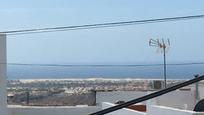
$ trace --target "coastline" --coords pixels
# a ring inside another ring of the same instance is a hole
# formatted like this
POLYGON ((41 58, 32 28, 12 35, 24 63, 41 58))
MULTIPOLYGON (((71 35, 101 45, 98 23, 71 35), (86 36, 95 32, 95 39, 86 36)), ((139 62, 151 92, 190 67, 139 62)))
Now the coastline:
MULTIPOLYGON (((131 80, 136 81, 146 81, 157 80, 161 80, 161 81, 164 79, 161 79, 157 78, 159 79, 153 78, 155 79, 149 78, 98 78, 94 77, 96 78, 57 78, 59 79, 53 78, 44 78, 46 79, 42 78, 38 79, 39 78, 33 79, 7 79, 10 81, 14 80, 15 82, 15 80, 24 81, 61 81, 65 80, 72 81, 101 81, 99 80, 104 81, 133 81, 131 80)), ((178 81, 187 80, 189 79, 166 79, 172 81, 178 81)))

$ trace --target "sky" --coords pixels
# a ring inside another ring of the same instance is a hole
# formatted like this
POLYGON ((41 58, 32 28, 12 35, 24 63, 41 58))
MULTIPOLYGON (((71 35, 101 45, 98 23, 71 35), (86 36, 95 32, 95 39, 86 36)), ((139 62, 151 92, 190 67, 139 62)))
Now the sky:
MULTIPOLYGON (((58 32, 22 35, 7 36, 7 57, 8 63, 19 63, 52 64, 127 64, 162 63, 163 59, 162 54, 157 52, 157 48, 148 46, 148 41, 150 38, 155 39, 170 39, 171 45, 167 54, 167 63, 188 62, 204 62, 203 44, 204 42, 204 19, 198 19, 194 20, 189 20, 173 22, 166 22, 141 25, 137 25, 118 27, 103 28, 84 30, 78 30, 58 32)), ((0 13, 1 17, 0 22, 0 31, 39 28, 65 26, 113 22, 127 21, 148 19, 183 16, 204 14, 204 0, 153 0, 89 0, 28 0, 0 0, 0 13)))

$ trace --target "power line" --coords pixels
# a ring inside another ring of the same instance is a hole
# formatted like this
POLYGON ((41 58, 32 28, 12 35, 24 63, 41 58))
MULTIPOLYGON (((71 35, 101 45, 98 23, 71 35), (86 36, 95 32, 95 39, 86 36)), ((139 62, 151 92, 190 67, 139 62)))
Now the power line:
MULTIPOLYGON (((76 65, 60 64, 32 64, 16 63, 0 63, 1 64, 7 65, 20 66, 33 66, 48 67, 143 67, 158 66, 163 66, 163 64, 128 64, 130 65, 126 64, 125 66, 125 64, 121 65, 123 64, 119 65, 120 64, 116 65, 101 65, 103 64, 99 65, 100 64, 96 65, 97 64, 93 65, 76 65)), ((167 64, 169 66, 181 66, 196 65, 204 65, 204 62, 198 62, 194 63, 181 63, 167 64)))
POLYGON ((30 29, 20 30, 8 31, 4 31, 0 32, 8 35, 13 35, 26 34, 41 33, 48 32, 65 31, 72 30, 89 29, 99 28, 112 27, 120 26, 135 25, 140 24, 157 23, 162 22, 177 21, 182 20, 199 19, 204 18, 204 15, 192 15, 190 16, 176 17, 160 18, 155 19, 139 20, 129 21, 119 22, 103 23, 93 24, 89 24, 73 26, 54 27, 52 28, 40 28, 30 29))

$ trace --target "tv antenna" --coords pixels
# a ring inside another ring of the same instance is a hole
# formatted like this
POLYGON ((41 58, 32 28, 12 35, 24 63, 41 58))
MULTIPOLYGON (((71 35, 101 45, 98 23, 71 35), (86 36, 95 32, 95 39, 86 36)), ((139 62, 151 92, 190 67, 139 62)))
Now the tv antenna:
POLYGON ((150 39, 149 42, 149 46, 157 47, 159 49, 157 50, 162 50, 163 54, 163 64, 164 68, 163 66, 164 81, 164 88, 167 88, 167 84, 166 77, 167 79, 166 66, 166 53, 168 50, 170 46, 170 41, 168 38, 166 41, 163 39, 159 40, 159 39, 154 40, 156 39, 150 39))

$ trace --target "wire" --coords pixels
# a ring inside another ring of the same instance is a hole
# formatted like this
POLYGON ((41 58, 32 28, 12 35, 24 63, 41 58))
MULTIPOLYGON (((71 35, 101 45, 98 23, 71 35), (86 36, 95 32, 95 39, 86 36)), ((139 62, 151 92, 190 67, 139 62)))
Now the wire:
POLYGON ((140 24, 157 23, 162 22, 177 21, 182 20, 199 19, 204 18, 204 15, 194 15, 190 16, 176 17, 160 18, 155 19, 141 20, 128 21, 120 22, 103 23, 93 24, 89 24, 73 26, 54 27, 52 28, 42 28, 30 29, 20 30, 8 31, 4 31, 0 32, 0 34, 14 35, 25 34, 30 34, 39 33, 50 32, 65 31, 72 30, 89 29, 99 28, 112 27, 120 26, 135 25, 140 24))
MULTIPOLYGON (((8 65, 21 66, 34 66, 49 67, 143 67, 147 66, 145 67, 150 66, 163 66, 163 64, 131 64, 127 65, 129 64, 123 65, 76 65, 60 64, 32 64, 16 63, 0 63, 0 64, 4 65, 8 65)), ((167 64, 169 66, 179 66, 194 65, 204 65, 204 62, 198 62, 194 63, 181 63, 167 64)))

